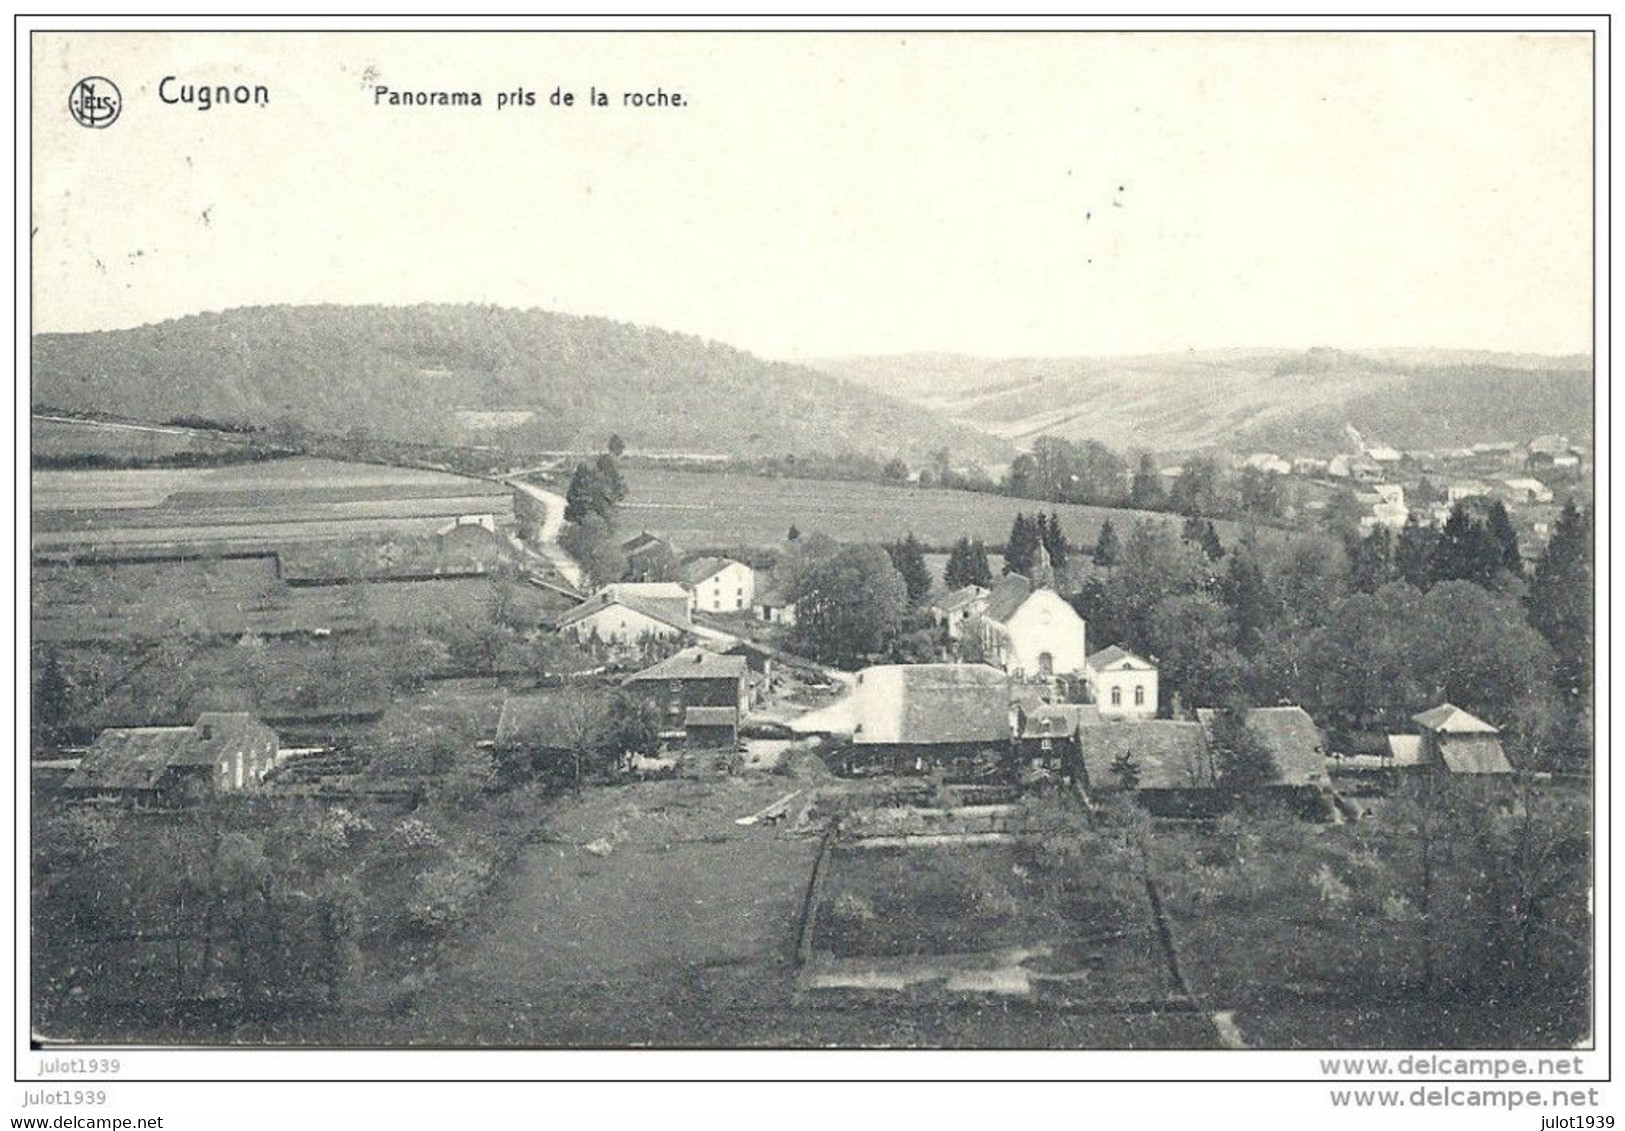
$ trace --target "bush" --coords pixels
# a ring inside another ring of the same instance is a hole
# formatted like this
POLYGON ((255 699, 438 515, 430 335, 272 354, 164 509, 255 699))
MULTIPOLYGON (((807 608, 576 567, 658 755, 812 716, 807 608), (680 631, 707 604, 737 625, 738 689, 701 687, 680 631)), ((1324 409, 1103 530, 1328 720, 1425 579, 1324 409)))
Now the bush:
POLYGON ((483 891, 490 868, 488 863, 476 857, 464 854, 455 854, 444 864, 420 875, 418 896, 409 902, 407 912, 409 920, 424 928, 442 931, 466 917, 483 891))
POLYGON ((409 850, 441 847, 443 842, 440 832, 419 817, 405 817, 391 835, 392 842, 400 848, 409 850))

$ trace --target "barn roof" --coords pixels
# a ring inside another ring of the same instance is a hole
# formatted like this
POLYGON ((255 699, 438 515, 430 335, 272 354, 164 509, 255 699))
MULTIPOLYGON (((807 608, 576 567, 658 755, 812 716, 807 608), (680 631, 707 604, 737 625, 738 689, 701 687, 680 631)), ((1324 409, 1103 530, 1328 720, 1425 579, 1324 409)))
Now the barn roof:
POLYGON ((1499 733, 1497 729, 1483 720, 1447 702, 1412 716, 1414 722, 1427 730, 1450 734, 1483 734, 1494 735, 1499 733))
POLYGON ((1514 771, 1502 748, 1498 736, 1474 734, 1450 738, 1439 743, 1439 755, 1446 768, 1453 774, 1477 775, 1510 774, 1514 771))
POLYGON ((882 665, 862 671, 857 699, 858 725, 854 738, 858 744, 932 745, 1008 741, 1011 736, 1009 678, 1004 672, 983 664, 882 665))
POLYGON ((1421 736, 1404 734, 1392 734, 1387 736, 1388 756, 1395 767, 1405 767, 1421 765, 1424 759, 1421 736))
POLYGON ((79 767, 65 782, 65 788, 93 790, 106 789, 155 789, 172 767, 185 762, 188 747, 194 742, 192 727, 159 727, 110 728, 101 732, 82 760, 79 767))
POLYGON ((560 616, 557 623, 562 628, 583 620, 614 606, 625 608, 683 631, 688 631, 692 624, 686 610, 686 596, 683 601, 683 611, 679 614, 675 602, 628 595, 611 595, 607 592, 600 592, 560 616))
POLYGON ((1150 720, 1081 727, 1078 733, 1079 747, 1091 791, 1115 791, 1123 789, 1121 778, 1113 769, 1114 762, 1124 754, 1138 771, 1138 789, 1178 789, 1209 788, 1214 782, 1205 732, 1199 723, 1169 720, 1150 720))
POLYGON ((691 646, 629 677, 626 682, 677 680, 726 679, 738 680, 745 678, 748 672, 748 661, 744 655, 721 653, 696 646, 691 646))
POLYGON ((1247 712, 1246 726, 1273 757, 1281 784, 1300 785, 1324 782, 1326 778, 1325 751, 1324 739, 1312 718, 1299 706, 1253 708, 1247 712))
POLYGON ((659 547, 671 549, 671 543, 662 537, 644 531, 639 534, 627 539, 621 543, 621 549, 628 554, 635 554, 659 547))

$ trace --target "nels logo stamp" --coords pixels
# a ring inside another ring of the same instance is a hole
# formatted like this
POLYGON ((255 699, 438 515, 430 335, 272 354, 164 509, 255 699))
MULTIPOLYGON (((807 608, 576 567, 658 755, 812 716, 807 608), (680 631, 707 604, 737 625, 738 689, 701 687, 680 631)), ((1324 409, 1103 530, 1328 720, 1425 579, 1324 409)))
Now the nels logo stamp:
POLYGON ((122 107, 122 98, 118 87, 109 79, 98 76, 83 78, 73 86, 68 99, 69 110, 75 121, 86 128, 101 129, 110 126, 119 117, 122 107))

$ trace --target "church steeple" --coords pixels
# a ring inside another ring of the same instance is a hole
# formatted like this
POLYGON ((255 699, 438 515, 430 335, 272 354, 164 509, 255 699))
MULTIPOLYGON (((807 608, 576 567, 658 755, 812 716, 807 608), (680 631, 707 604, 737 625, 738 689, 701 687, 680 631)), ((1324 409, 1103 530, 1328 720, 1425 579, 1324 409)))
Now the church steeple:
POLYGON ((1036 549, 1031 577, 1032 584, 1034 589, 1045 587, 1054 588, 1055 584, 1055 577, 1052 563, 1048 550, 1041 539, 1036 549))

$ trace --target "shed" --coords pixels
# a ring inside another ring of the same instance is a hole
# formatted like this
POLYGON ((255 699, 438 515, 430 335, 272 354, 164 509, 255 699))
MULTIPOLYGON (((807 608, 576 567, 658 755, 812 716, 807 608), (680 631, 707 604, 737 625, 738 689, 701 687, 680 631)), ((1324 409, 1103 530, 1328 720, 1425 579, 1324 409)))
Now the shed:
POLYGON ((1474 715, 1448 702, 1412 716, 1421 731, 1420 740, 1424 763, 1441 767, 1452 774, 1469 775, 1497 775, 1514 773, 1514 769, 1502 748, 1498 729, 1474 715))

